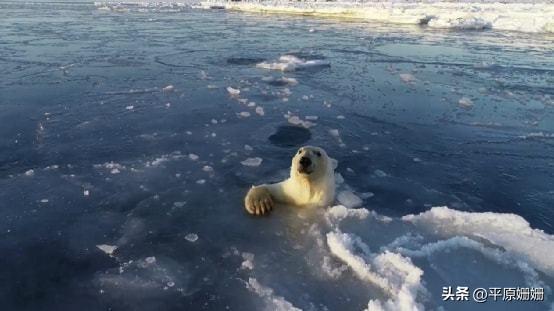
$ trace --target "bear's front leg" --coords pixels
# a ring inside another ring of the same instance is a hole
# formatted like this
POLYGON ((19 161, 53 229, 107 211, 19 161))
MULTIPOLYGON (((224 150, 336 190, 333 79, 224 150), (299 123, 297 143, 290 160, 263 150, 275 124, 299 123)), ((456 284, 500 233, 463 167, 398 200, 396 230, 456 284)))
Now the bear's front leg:
POLYGON ((274 202, 271 193, 267 187, 263 186, 253 186, 246 195, 245 200, 245 209, 251 214, 259 216, 268 213, 272 210, 274 206, 274 202))

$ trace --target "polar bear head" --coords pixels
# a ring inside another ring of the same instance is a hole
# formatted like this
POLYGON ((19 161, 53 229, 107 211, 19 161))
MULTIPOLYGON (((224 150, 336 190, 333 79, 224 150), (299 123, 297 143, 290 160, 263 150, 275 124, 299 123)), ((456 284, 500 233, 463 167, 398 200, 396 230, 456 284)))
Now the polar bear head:
POLYGON ((293 178, 298 178, 307 179, 311 181, 325 179, 333 175, 334 168, 336 167, 336 161, 328 156, 326 152, 322 148, 311 146, 305 146, 300 148, 292 159, 292 162, 290 176, 293 178))

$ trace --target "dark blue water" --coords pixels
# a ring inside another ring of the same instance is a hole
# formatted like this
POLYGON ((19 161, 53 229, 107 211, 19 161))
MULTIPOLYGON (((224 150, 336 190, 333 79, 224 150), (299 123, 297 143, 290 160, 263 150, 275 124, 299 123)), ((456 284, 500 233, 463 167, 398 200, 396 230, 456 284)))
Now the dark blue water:
MULTIPOLYGON (((535 34, 486 32, 447 32, 420 28, 301 17, 269 16, 179 8, 102 10, 89 3, 32 3, 0 1, 0 300, 5 310, 153 310, 226 309, 253 310, 263 308, 265 300, 244 285, 253 277, 299 308, 311 310, 364 309, 370 297, 352 277, 329 282, 310 269, 310 241, 304 237, 312 222, 323 224, 323 219, 300 218, 289 210, 281 210, 262 220, 246 216, 241 203, 249 185, 281 180, 297 147, 303 144, 319 145, 340 162, 338 170, 355 193, 374 193, 362 206, 391 217, 423 212, 436 205, 466 211, 520 214, 534 228, 554 234, 554 36, 535 34), (272 61, 285 54, 328 61, 330 66, 283 73, 256 68, 256 62, 272 61), (310 119, 316 125, 301 130, 286 120, 292 115, 310 119), (255 269, 241 268, 244 253, 255 254, 255 269), (255 156, 264 159, 259 167, 244 166, 240 162, 255 156), (228 85, 241 90, 242 103, 227 94, 228 85), (102 244, 118 246, 112 257, 96 248, 102 244), (298 85, 268 80, 284 76, 297 79, 298 85), (191 232, 199 238, 189 242, 191 232), (254 108, 263 107, 263 116, 254 108)), ((436 287, 445 282, 433 281, 433 272, 425 272, 433 289, 425 307, 433 309, 443 304, 436 287)), ((545 304, 523 304, 528 309, 544 310, 553 299, 549 295, 545 304)), ((544 282, 552 287, 552 276, 540 274, 544 282)), ((497 305, 517 309, 523 305, 497 305)))

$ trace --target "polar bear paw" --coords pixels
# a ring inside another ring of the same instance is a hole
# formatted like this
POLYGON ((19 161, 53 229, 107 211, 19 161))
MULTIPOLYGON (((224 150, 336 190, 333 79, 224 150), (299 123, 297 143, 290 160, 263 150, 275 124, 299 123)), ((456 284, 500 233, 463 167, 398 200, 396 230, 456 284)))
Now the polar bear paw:
POLYGON ((274 202, 270 192, 267 188, 262 186, 252 187, 249 191, 245 198, 245 208, 249 213, 257 216, 264 215, 272 210, 274 206, 274 202))

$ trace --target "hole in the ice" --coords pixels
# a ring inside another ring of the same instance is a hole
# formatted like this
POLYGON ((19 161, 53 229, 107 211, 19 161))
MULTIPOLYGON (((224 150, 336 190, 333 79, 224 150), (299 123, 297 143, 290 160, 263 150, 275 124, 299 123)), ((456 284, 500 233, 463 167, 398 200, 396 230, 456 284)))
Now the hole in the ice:
POLYGON ((253 65, 264 61, 266 59, 261 58, 251 57, 233 57, 227 59, 227 64, 236 65, 253 65))
POLYGON ((274 145, 281 147, 291 147, 298 146, 302 145, 311 139, 311 134, 310 130, 303 127, 293 126, 279 126, 276 131, 276 132, 269 136, 269 141, 274 145))

